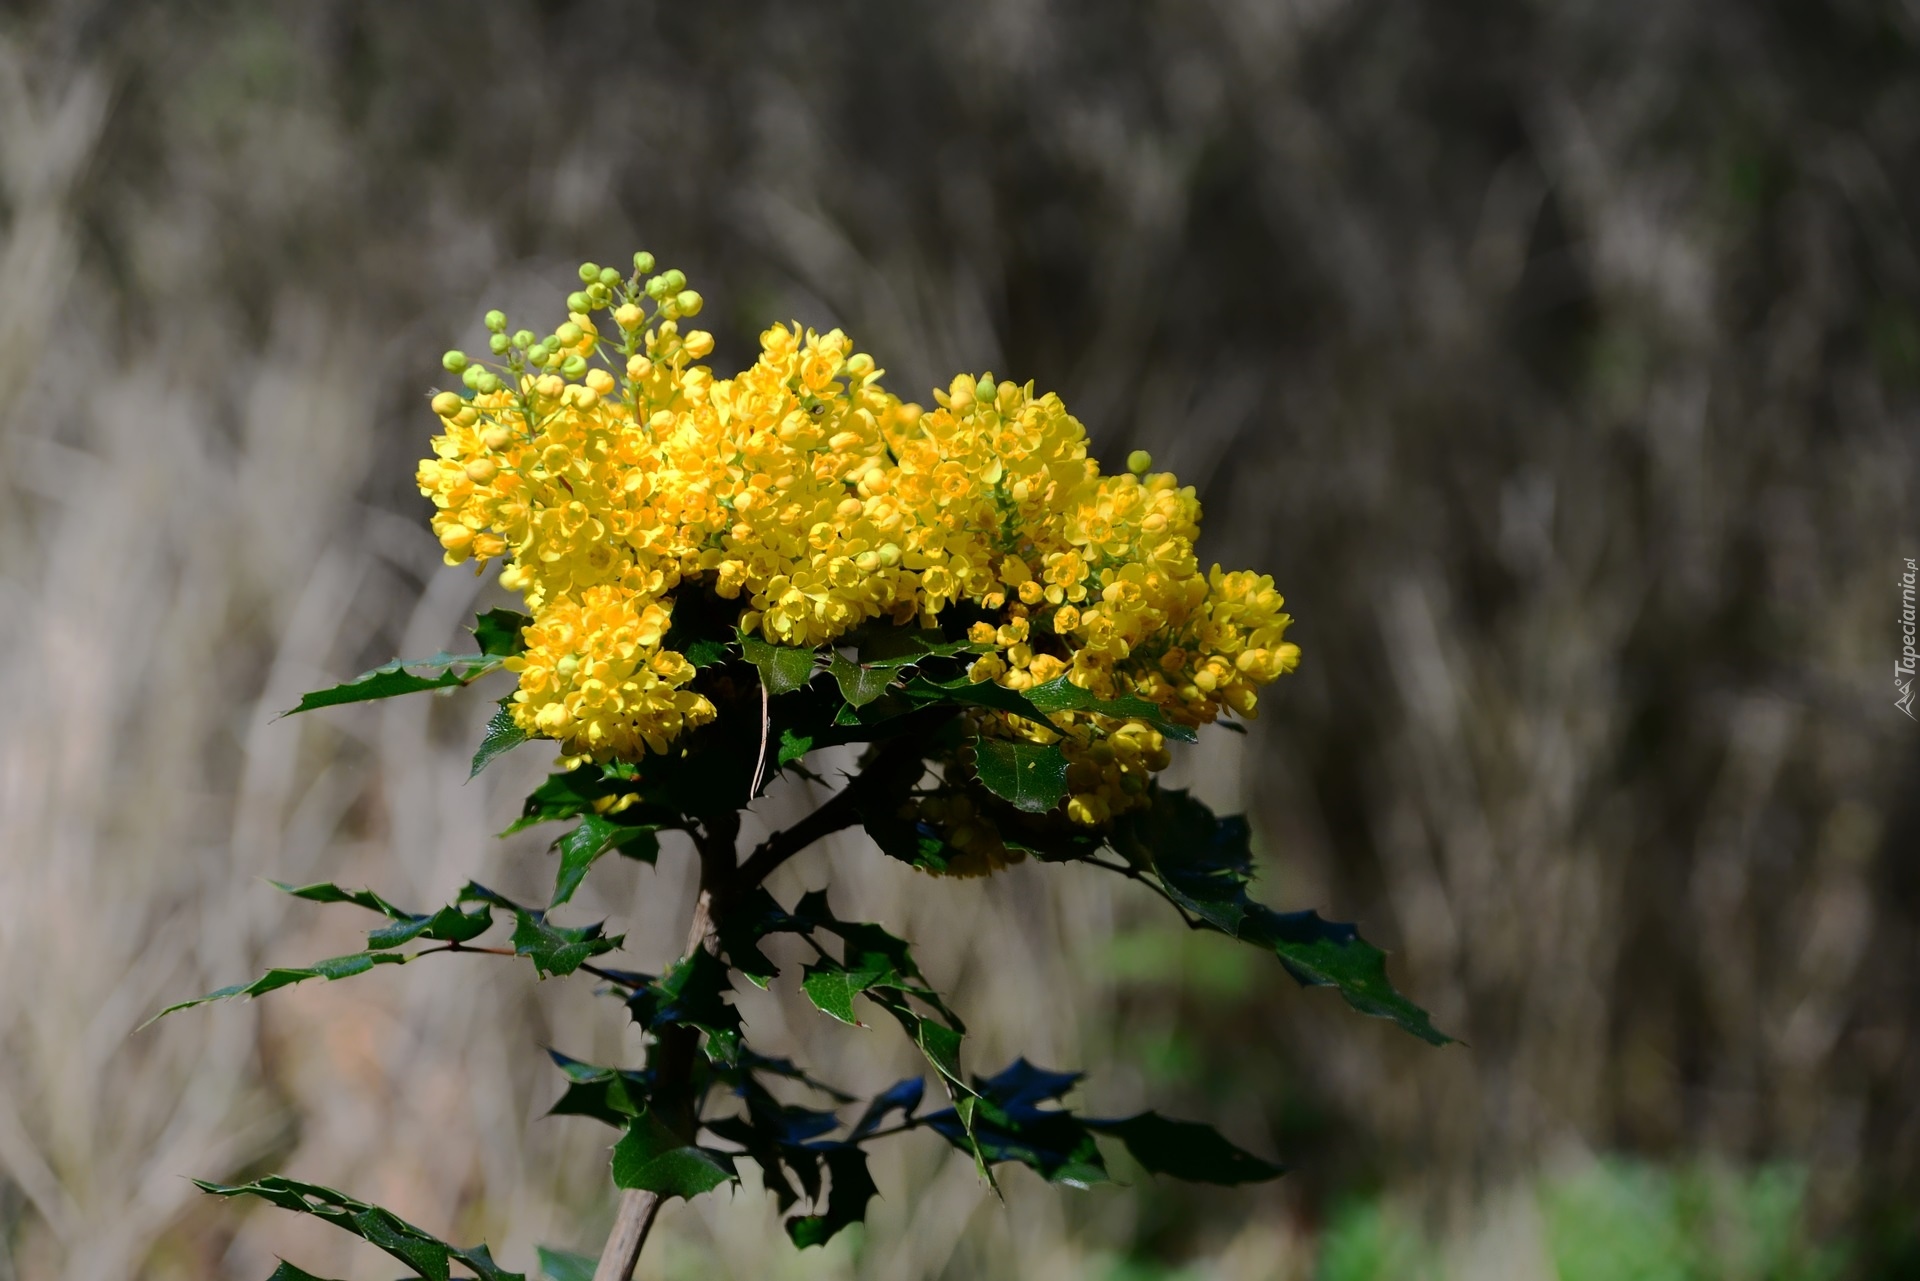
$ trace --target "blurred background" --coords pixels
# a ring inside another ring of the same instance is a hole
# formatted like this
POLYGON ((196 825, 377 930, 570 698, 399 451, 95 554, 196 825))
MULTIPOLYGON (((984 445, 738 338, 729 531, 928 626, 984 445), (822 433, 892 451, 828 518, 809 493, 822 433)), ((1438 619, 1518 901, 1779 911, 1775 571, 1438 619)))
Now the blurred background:
MULTIPOLYGON (((904 396, 986 369, 1061 392, 1110 466, 1141 447, 1202 492, 1206 559, 1270 570, 1291 600, 1305 657, 1246 738, 1207 737, 1177 769, 1213 803, 1251 813, 1269 902, 1360 922, 1405 988, 1469 1046, 1432 1051, 1223 940, 1191 937, 1130 887, 1027 865, 987 882, 932 883, 850 838, 790 864, 776 890, 832 885, 835 905, 902 932, 975 1030, 972 1065, 1088 1066, 1087 1105, 1201 1117, 1294 1170, 1278 1184, 1223 1192, 1144 1179, 1080 1194, 1011 1173, 1004 1207, 931 1135, 886 1153, 868 1228, 798 1255, 757 1184, 665 1213, 642 1277, 1393 1281, 1406 1277, 1592 1281, 1920 1276, 1920 728, 1895 708, 1901 572, 1920 544, 1920 6, 1906 2, 1217 0, 740 4, 8 1, 0 10, 0 1187, 0 1281, 261 1280, 281 1253, 325 1277, 391 1278, 392 1262, 326 1227, 202 1198, 186 1179, 280 1171, 343 1188, 530 1269, 536 1242, 594 1253, 613 1213, 600 1127, 539 1116, 560 1091, 542 1046, 608 1062, 636 1053, 617 1006, 483 958, 452 958, 136 1026, 167 1001, 349 948, 365 921, 277 896, 264 878, 370 884, 408 905, 439 904, 468 877, 531 894, 552 876, 540 835, 494 839, 547 762, 531 747, 464 783, 489 698, 417 699, 274 722, 300 691, 449 643, 499 589, 441 564, 412 480, 445 347, 479 348, 485 307, 549 328, 576 264, 649 248, 701 288, 729 370, 772 318, 847 327, 904 396)), ((676 950, 692 891, 683 849, 597 872, 578 908, 612 915, 642 969, 676 950)), ((755 1035, 859 1089, 915 1069, 897 1038, 830 1025, 780 993, 741 997, 755 1035)))

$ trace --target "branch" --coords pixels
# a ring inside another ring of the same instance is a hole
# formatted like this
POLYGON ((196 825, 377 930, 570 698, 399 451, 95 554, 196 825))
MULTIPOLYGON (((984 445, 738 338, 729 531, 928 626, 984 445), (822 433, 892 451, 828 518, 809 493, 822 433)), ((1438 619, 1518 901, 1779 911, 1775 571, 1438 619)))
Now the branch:
POLYGON ((860 821, 856 792, 862 780, 856 779, 794 826, 774 833, 761 842, 732 875, 726 886, 728 896, 740 894, 759 886, 769 875, 786 861, 826 836, 855 825, 860 821))

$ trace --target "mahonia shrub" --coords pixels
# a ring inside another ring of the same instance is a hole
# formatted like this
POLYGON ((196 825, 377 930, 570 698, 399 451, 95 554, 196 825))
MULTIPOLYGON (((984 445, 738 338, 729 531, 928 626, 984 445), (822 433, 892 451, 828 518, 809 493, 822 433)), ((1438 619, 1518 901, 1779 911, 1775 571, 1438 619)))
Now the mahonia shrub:
MULTIPOLYGON (((462 385, 431 397, 440 428, 417 476, 448 564, 493 565, 526 612, 493 609, 476 620, 474 652, 392 663, 302 700, 295 711, 469 685, 498 670, 515 678, 474 757, 473 771, 530 738, 558 744, 556 767, 509 830, 563 822, 550 901, 526 905, 470 882, 445 906, 423 913, 329 883, 281 888, 308 901, 357 905, 382 917, 360 952, 266 975, 178 1007, 454 952, 526 957, 541 978, 586 974, 620 1002, 649 1039, 642 1065, 595 1065, 552 1054, 565 1088, 554 1110, 614 1127, 610 1176, 625 1193, 600 1261, 543 1249, 546 1276, 625 1281, 662 1200, 710 1192, 753 1162, 799 1247, 821 1244, 862 1217, 872 1194, 867 1144, 925 1130, 967 1154, 990 1185, 1008 1161, 1081 1188, 1105 1177, 1099 1138, 1120 1142, 1150 1172, 1229 1185, 1282 1172, 1202 1125, 1159 1116, 1083 1117, 1061 1102, 1079 1077, 1018 1061, 984 1077, 962 1067, 964 1025, 913 960, 908 944, 875 924, 839 919, 825 890, 783 905, 763 887, 768 874, 827 834, 860 827, 881 852, 934 876, 982 876, 1019 860, 1086 863, 1139 882, 1196 927, 1269 949, 1288 973, 1438 1045, 1447 1039, 1387 981, 1383 956, 1348 926, 1253 900, 1248 826, 1155 779, 1202 725, 1255 715, 1263 689, 1298 663, 1281 597, 1268 576, 1200 565, 1196 495, 1135 452, 1124 475, 1104 475, 1059 397, 987 374, 958 376, 926 406, 899 399, 844 333, 773 324, 746 370, 716 378, 699 294, 641 252, 631 273, 584 263, 560 326, 541 336, 488 312, 490 360, 449 351, 442 364, 462 385), (927 1071, 862 1102, 751 1045, 731 996, 736 977, 763 987, 780 976, 761 943, 785 933, 812 950, 798 987, 826 1017, 857 1025, 862 1003, 885 1013, 924 1056, 927 1071), (606 853, 653 862, 663 830, 689 834, 700 861, 700 891, 683 958, 658 976, 607 965, 623 936, 556 918, 606 853), (825 784, 816 752, 838 747, 853 766, 811 815, 741 852, 740 813, 781 773, 825 784), (782 1102, 770 1086, 811 1091, 814 1107, 782 1102)), ((523 1276, 333 1189, 272 1177, 206 1191, 259 1198, 339 1224, 436 1281, 457 1265, 485 1281, 523 1276)), ((276 1281, 309 1275, 282 1263, 276 1281)))

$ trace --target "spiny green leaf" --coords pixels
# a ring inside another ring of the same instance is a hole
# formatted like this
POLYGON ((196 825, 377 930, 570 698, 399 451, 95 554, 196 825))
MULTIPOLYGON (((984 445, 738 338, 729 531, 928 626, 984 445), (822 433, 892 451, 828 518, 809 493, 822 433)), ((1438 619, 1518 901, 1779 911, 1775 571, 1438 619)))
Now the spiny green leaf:
POLYGON ((596 813, 586 813, 576 827, 556 840, 554 847, 561 855, 551 907, 560 905, 570 900, 593 863, 608 850, 618 848, 624 853, 641 861, 651 863, 659 850, 653 829, 629 826, 596 813))
POLYGON ((679 1197, 690 1199, 735 1178, 729 1157, 686 1143, 647 1111, 633 1119, 612 1152, 612 1174, 617 1187, 652 1191, 664 1198, 679 1197))
POLYGON ((598 923, 577 927, 559 927, 548 922, 544 912, 515 906, 516 924, 511 940, 517 954, 529 957, 542 977, 561 977, 572 973, 591 958, 618 949, 624 936, 605 937, 603 925, 598 923))
POLYGON ((850 1132, 850 1138, 857 1140, 875 1130, 895 1111, 901 1112, 903 1121, 911 1121, 924 1096, 924 1079, 918 1076, 904 1079, 874 1098, 850 1132))
POLYGON ((825 1213, 788 1219, 786 1226, 790 1238, 799 1249, 824 1244, 846 1226, 863 1220, 868 1202, 879 1192, 869 1173, 865 1151, 850 1145, 839 1145, 826 1150, 824 1158, 831 1179, 825 1213))
POLYGON ((497 608, 479 615, 472 630, 482 653, 505 658, 525 652, 526 647, 522 637, 522 630, 534 621, 527 615, 503 608, 497 608))
POLYGON ((395 906, 370 890, 349 891, 327 881, 303 886, 294 886, 278 881, 269 881, 277 888, 297 898, 325 904, 350 903, 398 919, 407 919, 414 915, 395 906))
POLYGON ((925 1117, 923 1122, 963 1150, 976 1151, 988 1164, 1015 1161, 1028 1165, 1050 1181, 1082 1187, 1107 1179, 1099 1148, 1085 1124, 1068 1110, 1038 1106, 1059 1099, 1078 1079, 1078 1074, 1047 1072, 1020 1059, 1000 1074, 974 1081, 971 1110, 959 1107, 925 1117))
POLYGON ((350 681, 330 688, 305 694, 297 705, 283 715, 290 715, 325 707, 387 698, 413 693, 464 686, 498 667, 503 660, 500 655, 482 654, 452 655, 443 652, 423 660, 398 660, 373 669, 350 681), (414 675, 414 668, 425 669, 426 675, 414 675))
POLYGON ((780 733, 777 757, 777 766, 784 767, 802 759, 813 749, 813 737, 798 733, 791 727, 783 727, 780 733))
POLYGON ((743 1033, 739 1012, 732 1006, 728 966, 703 949, 692 952, 667 970, 657 981, 634 992, 626 1003, 635 1022, 656 1035, 673 1025, 693 1026, 705 1034, 705 1053, 714 1062, 730 1065, 738 1061, 743 1033))
POLYGON ((326 1281, 326 1279, 315 1276, 283 1260, 266 1281, 326 1281))
POLYGON ((597 1264, 596 1259, 586 1255, 539 1246, 537 1252, 540 1267, 547 1281, 591 1281, 597 1264))
POLYGON ((1179 724, 1168 719, 1164 707, 1132 695, 1103 700, 1071 683, 1067 676, 1062 675, 1050 681, 1032 686, 1023 692, 1027 700, 1042 713, 1070 711, 1087 712, 1120 719, 1136 719, 1146 721, 1166 736, 1189 742, 1197 741, 1197 733, 1192 727, 1179 724))
POLYGON ((1285 1172, 1285 1167, 1264 1160, 1233 1145, 1210 1126, 1194 1122, 1172 1120, 1150 1111, 1129 1118, 1085 1121, 1090 1129, 1120 1138, 1136 1161, 1149 1172, 1195 1182, 1230 1185, 1274 1179, 1285 1172))
POLYGON ((931 658, 949 658, 965 653, 983 653, 988 647, 975 644, 967 639, 949 640, 937 631, 921 631, 892 625, 877 624, 855 630, 839 643, 854 646, 861 666, 907 668, 931 658))
POLYGON ((1427 1013, 1394 989, 1385 971, 1385 954, 1361 939, 1354 925, 1327 921, 1311 911, 1280 913, 1250 898, 1246 888, 1253 872, 1247 824, 1240 816, 1220 818, 1184 791, 1155 789, 1151 808, 1121 816, 1111 834, 1112 847, 1140 871, 1150 873, 1167 897, 1203 924, 1225 934, 1273 951, 1293 978, 1304 985, 1335 987, 1351 1006, 1367 1014, 1386 1019, 1435 1046, 1452 1040, 1434 1028, 1427 1013))
POLYGON ((1043 745, 1029 742, 981 737, 975 740, 976 775, 984 786, 1019 809, 1033 813, 1045 813, 1058 806, 1066 794, 1067 760, 1058 745, 1043 745))
POLYGON ((831 655, 830 670, 842 696, 848 705, 856 708, 863 707, 879 698, 897 675, 898 665, 884 666, 867 666, 853 662, 836 650, 831 655))
POLYGON ((805 969, 801 988, 815 1007, 844 1023, 858 1026, 859 1022, 852 1007, 852 997, 871 985, 836 962, 827 961, 805 969))
POLYGON ((412 915, 370 932, 368 939, 369 949, 377 950, 395 947, 418 938, 451 943, 465 943, 486 932, 493 924, 491 909, 484 905, 469 912, 451 904, 427 915, 412 915))
POLYGON ((592 1117, 620 1129, 644 1109, 651 1095, 652 1073, 602 1067, 586 1063, 549 1049, 549 1056, 567 1078, 568 1084, 562 1096, 549 1110, 549 1115, 575 1115, 592 1117))
POLYGON ((218 1001, 240 996, 257 997, 278 989, 316 978, 333 981, 365 973, 376 966, 404 963, 412 957, 388 951, 365 951, 322 960, 309 967, 278 967, 268 970, 259 978, 248 984, 225 987, 197 998, 168 1006, 148 1020, 144 1027, 172 1013, 218 1001))
POLYGON ((762 683, 769 695, 778 696, 801 688, 807 684, 813 673, 816 655, 815 650, 771 644, 755 634, 742 634, 740 641, 745 658, 759 670, 762 683))
POLYGON ((252 1196, 292 1211, 317 1217, 384 1250, 428 1281, 450 1281, 452 1262, 461 1263, 483 1281, 527 1281, 523 1274, 510 1272, 495 1264, 486 1245, 463 1248, 450 1245, 382 1208, 354 1199, 332 1189, 276 1176, 269 1176, 247 1184, 227 1185, 198 1180, 193 1181, 205 1192, 222 1197, 252 1196))
POLYGON ((508 703, 504 702, 488 722, 481 744, 472 759, 469 779, 476 777, 497 757, 528 740, 528 736, 514 720, 508 703))

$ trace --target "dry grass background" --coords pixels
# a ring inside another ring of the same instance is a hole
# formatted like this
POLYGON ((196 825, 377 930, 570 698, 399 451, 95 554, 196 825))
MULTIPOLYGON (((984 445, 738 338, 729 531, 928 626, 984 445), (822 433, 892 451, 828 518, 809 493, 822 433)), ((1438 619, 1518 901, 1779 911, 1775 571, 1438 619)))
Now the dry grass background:
MULTIPOLYGON (((1142 445, 1203 489, 1213 558, 1270 567, 1295 604, 1308 660, 1248 740, 1209 739, 1181 769, 1217 802, 1251 809, 1266 853, 1268 897, 1355 918, 1396 952, 1395 973, 1473 1048, 1434 1053, 1177 932, 1113 886, 1027 868, 985 884, 930 885, 849 841, 783 873, 911 937, 978 1032, 974 1061, 1089 1065, 1091 1100, 1202 1115, 1301 1169, 1279 1187, 1208 1196, 1150 1183, 1078 1197, 1030 1187, 1002 1209, 931 1142, 887 1154, 866 1244, 794 1255, 755 1189, 666 1216, 655 1276, 915 1278, 1105 1276, 1119 1254, 1184 1261, 1219 1281, 1310 1276, 1313 1229, 1341 1189, 1386 1187, 1453 1232, 1470 1276, 1551 1276, 1513 1181, 1600 1149, 1802 1164, 1823 1224, 1888 1225, 1920 1195, 1917 729, 1891 708, 1899 564, 1920 551, 1919 11, 1897 4, 1579 3, 1429 7, 1359 0, 666 7, 647 4, 168 4, 14 0, 0 19, 0 954, 0 1281, 264 1277, 277 1250, 328 1276, 384 1277, 381 1261, 308 1224, 204 1204, 185 1179, 275 1168, 342 1187, 527 1262, 534 1241, 591 1248, 611 1213, 592 1123, 535 1119, 558 1090, 540 1045, 598 1058, 633 1052, 612 1006, 471 958, 136 1026, 166 1000, 344 947, 356 922, 287 903, 262 878, 372 883, 401 901, 437 902, 467 877, 529 890, 548 874, 536 841, 492 839, 543 764, 530 749, 463 783, 485 700, 415 701, 274 723, 304 687, 448 642, 490 587, 440 565, 409 481, 441 348, 476 344, 485 305, 527 315, 578 262, 650 246, 707 292, 727 363, 769 316, 847 325, 906 389, 985 367, 1061 390, 1110 459, 1142 445)), ((690 899, 686 859, 599 875, 582 903, 621 918, 640 966, 664 961, 690 899)), ((882 1035, 847 1035, 777 997, 743 997, 753 1028, 861 1088, 912 1066, 882 1035)))

